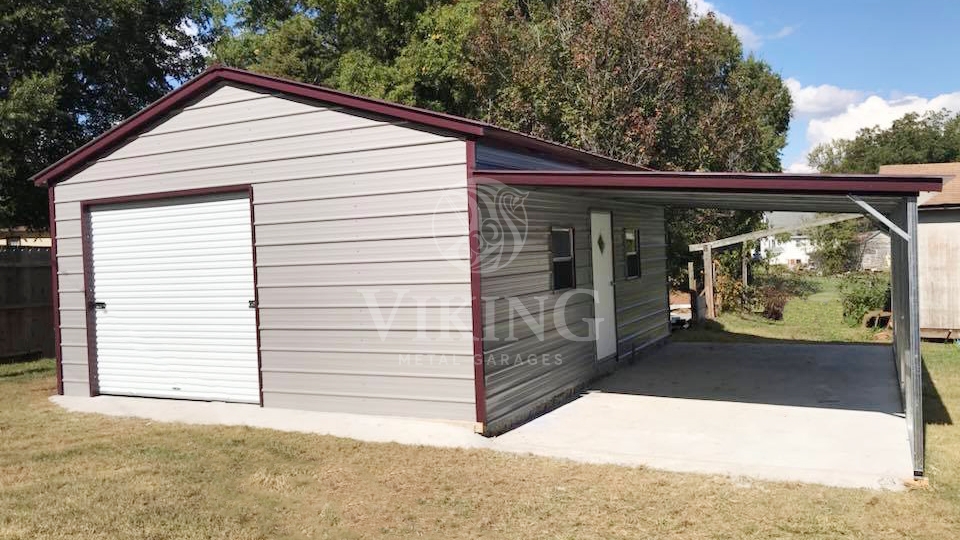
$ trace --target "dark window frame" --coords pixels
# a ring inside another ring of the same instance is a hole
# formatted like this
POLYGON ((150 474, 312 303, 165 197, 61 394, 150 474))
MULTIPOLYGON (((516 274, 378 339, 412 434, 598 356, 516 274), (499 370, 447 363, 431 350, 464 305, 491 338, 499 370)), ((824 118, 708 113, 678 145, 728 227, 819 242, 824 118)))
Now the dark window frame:
POLYGON ((575 249, 575 230, 573 227, 561 226, 550 226, 550 280, 551 290, 557 292, 575 289, 577 285, 575 249), (567 232, 570 249, 570 256, 556 256, 554 249, 553 237, 555 232, 567 232), (557 263, 565 264, 569 262, 569 271, 570 273, 569 286, 561 287, 557 287, 557 263))
POLYGON ((634 280, 642 278, 642 266, 640 254, 640 233, 639 229, 633 229, 623 228, 624 252, 624 261, 625 279, 630 280, 634 280), (628 235, 632 233, 633 237, 634 251, 630 251, 628 247, 628 235), (631 265, 630 260, 632 256, 636 259, 636 274, 631 274, 631 265))

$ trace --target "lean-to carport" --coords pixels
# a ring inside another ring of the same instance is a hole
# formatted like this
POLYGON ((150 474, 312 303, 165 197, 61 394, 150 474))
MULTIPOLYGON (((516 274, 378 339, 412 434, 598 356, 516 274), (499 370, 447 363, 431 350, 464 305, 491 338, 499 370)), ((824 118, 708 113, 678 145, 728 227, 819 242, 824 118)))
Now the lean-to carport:
POLYGON ((627 171, 479 171, 473 172, 473 181, 479 184, 496 182, 536 190, 551 190, 582 197, 615 195, 619 200, 646 204, 727 209, 797 211, 864 214, 890 233, 892 265, 892 300, 895 323, 893 346, 910 441, 914 474, 923 475, 923 428, 917 257, 917 194, 922 191, 939 191, 943 185, 940 177, 876 175, 804 175, 765 173, 690 173, 627 171))

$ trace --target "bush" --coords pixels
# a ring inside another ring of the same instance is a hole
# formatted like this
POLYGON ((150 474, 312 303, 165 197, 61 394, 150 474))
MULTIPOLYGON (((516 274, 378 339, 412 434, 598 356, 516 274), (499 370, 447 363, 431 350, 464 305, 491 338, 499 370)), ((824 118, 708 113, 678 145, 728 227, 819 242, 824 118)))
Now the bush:
POLYGON ((772 285, 765 285, 757 289, 757 301, 765 318, 773 320, 782 320, 785 307, 790 295, 784 290, 772 285))
POLYGON ((741 280, 721 272, 716 277, 714 287, 717 300, 717 304, 720 311, 741 311, 748 307, 752 302, 752 290, 748 287, 744 287, 741 280))
POLYGON ((840 283, 840 290, 844 319, 851 326, 860 325, 865 314, 873 310, 889 310, 891 289, 889 277, 886 273, 859 273, 846 275, 840 283))
POLYGON ((744 286, 741 279, 733 277, 722 268, 716 278, 715 287, 718 309, 722 311, 749 311, 762 313, 764 317, 774 320, 782 320, 785 306, 789 299, 793 297, 804 298, 820 290, 817 283, 796 273, 764 265, 753 275, 753 283, 749 286, 744 286))

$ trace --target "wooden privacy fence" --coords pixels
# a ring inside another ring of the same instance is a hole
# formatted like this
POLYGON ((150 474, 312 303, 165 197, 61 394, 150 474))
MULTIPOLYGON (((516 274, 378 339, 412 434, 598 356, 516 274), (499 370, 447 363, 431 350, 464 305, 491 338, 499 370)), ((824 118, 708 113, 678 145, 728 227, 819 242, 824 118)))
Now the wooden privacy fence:
POLYGON ((0 247, 0 362, 25 357, 51 356, 55 355, 54 344, 50 254, 50 248, 0 247))

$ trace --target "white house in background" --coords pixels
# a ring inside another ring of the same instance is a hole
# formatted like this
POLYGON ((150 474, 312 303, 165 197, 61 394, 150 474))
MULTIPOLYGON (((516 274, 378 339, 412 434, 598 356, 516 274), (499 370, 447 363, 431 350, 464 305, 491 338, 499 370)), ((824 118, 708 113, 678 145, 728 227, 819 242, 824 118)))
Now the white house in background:
MULTIPOLYGON (((809 236, 800 232, 792 234, 788 240, 781 241, 774 237, 767 237, 760 240, 760 253, 762 257, 769 259, 771 264, 785 266, 794 269, 805 267, 810 264, 811 255, 815 249, 809 236)), ((788 227, 815 219, 818 214, 806 212, 767 212, 764 217, 768 228, 788 227)))
POLYGON ((794 269, 803 268, 810 264, 811 255, 815 249, 809 236, 804 234, 794 234, 787 240, 781 241, 774 237, 761 238, 760 245, 761 256, 769 259, 771 264, 785 266, 794 269))

